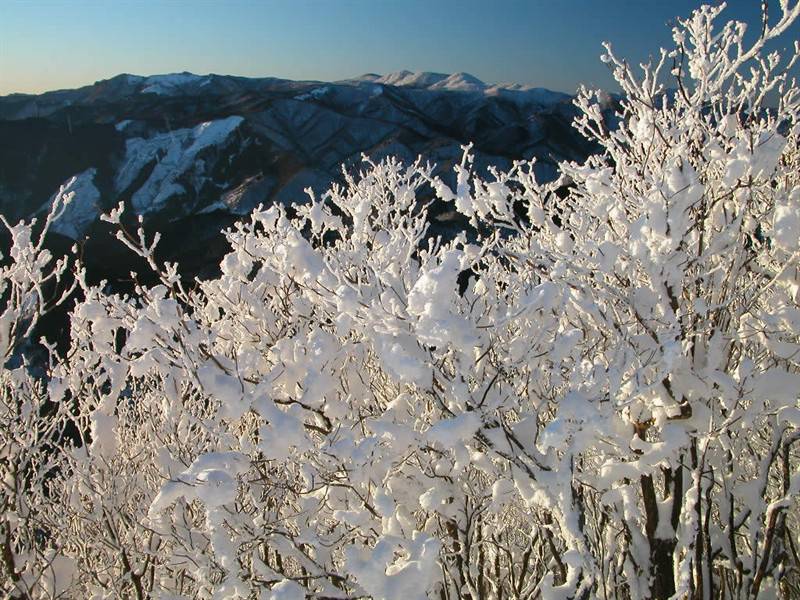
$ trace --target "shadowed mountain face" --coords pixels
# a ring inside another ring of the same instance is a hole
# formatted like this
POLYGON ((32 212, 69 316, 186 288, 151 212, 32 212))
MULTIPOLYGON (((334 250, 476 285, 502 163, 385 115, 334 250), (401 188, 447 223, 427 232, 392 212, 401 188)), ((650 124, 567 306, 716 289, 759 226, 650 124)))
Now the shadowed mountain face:
MULTIPOLYGON (((391 154, 410 164, 420 155, 443 171, 462 158, 462 146, 472 141, 478 172, 490 165, 508 169, 514 160, 536 158, 539 179, 553 179, 558 160, 583 160, 593 149, 570 125, 575 113, 570 96, 537 88, 486 85, 468 74, 413 73, 405 71, 382 77, 372 74, 334 84, 184 73, 146 77, 122 75, 78 89, 0 97, 0 212, 12 222, 44 210, 62 184, 77 194, 54 230, 67 243, 88 238, 86 256, 99 252, 106 266, 119 251, 109 249, 108 226, 97 217, 123 200, 129 214, 142 215, 146 224, 162 230, 164 258, 180 260, 189 275, 213 271, 225 246, 218 232, 259 204, 303 202, 306 186, 321 191, 341 177, 342 164, 349 170, 359 165, 363 153, 376 160, 391 154)), ((120 260, 120 273, 129 273, 129 261, 120 260)), ((436 226, 443 230, 454 225, 441 218, 436 226)))

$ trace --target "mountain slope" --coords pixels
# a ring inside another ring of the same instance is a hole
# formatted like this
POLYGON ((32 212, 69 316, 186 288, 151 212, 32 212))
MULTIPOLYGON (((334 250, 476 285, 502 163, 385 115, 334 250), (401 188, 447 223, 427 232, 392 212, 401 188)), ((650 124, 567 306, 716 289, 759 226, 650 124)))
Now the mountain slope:
POLYGON ((0 212, 13 221, 40 211, 62 184, 77 175, 75 194, 89 197, 72 207, 58 233, 73 239, 96 238, 103 229, 97 215, 121 202, 147 222, 164 230, 191 231, 194 236, 175 244, 177 253, 189 253, 198 245, 206 256, 209 241, 225 226, 260 203, 304 201, 304 187, 322 190, 341 177, 341 168, 354 169, 365 154, 377 160, 391 154, 411 163, 419 154, 445 168, 461 158, 463 144, 472 143, 478 170, 491 165, 508 168, 514 160, 536 158, 538 177, 553 178, 557 160, 583 160, 593 149, 570 126, 575 110, 568 95, 524 86, 489 86, 467 74, 414 73, 405 71, 383 76, 373 74, 333 83, 182 73, 145 77, 125 74, 78 89, 0 97, 0 212))

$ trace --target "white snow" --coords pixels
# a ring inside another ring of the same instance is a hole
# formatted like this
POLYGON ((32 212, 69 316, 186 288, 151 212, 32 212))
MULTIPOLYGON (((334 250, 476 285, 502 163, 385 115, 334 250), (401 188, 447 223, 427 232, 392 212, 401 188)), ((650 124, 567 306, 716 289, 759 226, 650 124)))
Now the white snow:
POLYGON ((485 94, 493 96, 502 95, 507 98, 515 101, 519 103, 532 104, 537 104, 543 106, 547 106, 563 102, 570 101, 572 97, 567 94, 539 87, 535 87, 523 84, 506 83, 490 86, 485 89, 485 94))
MULTIPOLYGON (((65 183, 63 193, 71 198, 62 215, 51 227, 52 231, 76 240, 82 237, 90 225, 98 218, 100 211, 100 193, 95 185, 94 180, 97 169, 91 168, 80 173, 65 183)), ((58 194, 54 194, 39 210, 47 212, 58 194)))
POLYGON ((157 518, 158 514, 181 497, 189 501, 196 498, 210 508, 224 505, 235 500, 237 491, 237 476, 247 471, 249 464, 248 458, 237 452, 230 451, 226 452, 210 452, 198 456, 189 467, 175 479, 165 482, 149 508, 150 518, 157 518))
POLYGON ((295 100, 299 100, 318 99, 324 96, 330 92, 330 86, 321 86, 323 87, 314 88, 309 92, 305 93, 295 96, 295 100))
POLYGON ((520 104, 535 104, 546 106, 570 100, 571 96, 567 94, 525 84, 508 83, 489 85, 469 73, 459 72, 451 74, 428 72, 415 72, 404 70, 377 77, 373 75, 359 77, 355 81, 367 81, 379 85, 387 85, 443 91, 454 91, 480 93, 490 96, 502 95, 520 104))
POLYGON ((185 188, 174 181, 187 172, 194 169, 197 175, 203 175, 204 165, 197 159, 197 155, 206 148, 223 144, 244 119, 239 116, 231 116, 224 119, 202 123, 193 128, 187 128, 159 134, 149 138, 131 138, 126 141, 126 151, 124 160, 118 171, 114 186, 117 193, 122 192, 131 185, 148 163, 154 160, 158 162, 147 179, 132 196, 132 204, 136 214, 145 214, 161 207, 171 196, 186 192, 185 188))
POLYGON ((416 72, 401 70, 373 80, 374 83, 394 86, 422 88, 434 90, 469 91, 482 91, 487 87, 484 83, 470 74, 461 72, 448 75, 443 73, 427 72, 416 72))
POLYGON ((227 418, 236 419, 240 417, 248 407, 243 396, 243 388, 239 379, 225 373, 211 362, 199 367, 197 371, 198 378, 207 394, 220 403, 220 414, 227 418))
POLYGON ((306 596, 304 588, 292 581, 284 579, 272 587, 268 596, 267 595, 268 600, 305 600, 306 596))
POLYGON ((440 444, 445 448, 450 448, 454 446, 459 442, 466 440, 472 437, 481 426, 481 421, 478 415, 473 412, 468 412, 453 418, 442 420, 435 424, 427 431, 427 438, 440 444))
POLYGON ((134 121, 127 119, 116 123, 115 125, 115 129, 120 132, 123 131, 129 125, 134 121))
POLYGON ((460 72, 455 73, 436 83, 429 86, 429 89, 434 90, 464 91, 471 92, 480 92, 485 90, 486 84, 477 78, 467 73, 460 72))
POLYGON ((777 203, 774 214, 773 229, 773 235, 776 243, 788 250, 792 251, 796 249, 800 243, 800 188, 795 188, 788 196, 785 202, 777 203))
POLYGON ((391 600, 401 598, 405 600, 424 600, 429 597, 426 592, 439 580, 439 568, 437 559, 441 546, 440 541, 415 530, 412 540, 398 538, 393 536, 381 536, 373 550, 359 550, 354 546, 348 546, 345 550, 347 568, 364 590, 376 600, 391 600))
POLYGON ((375 84, 381 84, 397 86, 418 87, 426 88, 444 80, 448 77, 446 74, 429 72, 412 72, 405 69, 400 71, 391 73, 373 80, 375 84))
POLYGON ((440 263, 427 270, 423 271, 408 295, 408 313, 416 319, 417 334, 421 340, 430 345, 443 347, 450 343, 459 348, 468 349, 477 343, 474 333, 461 315, 455 314, 452 309, 450 295, 457 286, 457 277, 463 267, 462 260, 465 255, 461 250, 451 250, 443 256, 440 263))
MULTIPOLYGON (((411 383, 423 388, 430 386, 432 381, 432 371, 426 363, 424 355, 410 336, 399 336, 375 335, 375 351, 388 373, 399 381, 411 383)), ((343 311, 342 315, 347 315, 343 311)))
POLYGON ((141 93, 151 93, 159 95, 169 95, 179 91, 181 87, 185 85, 199 82, 202 80, 208 81, 208 76, 201 76, 186 72, 181 73, 177 73, 157 75, 147 77, 144 82, 146 86, 141 91, 141 93))

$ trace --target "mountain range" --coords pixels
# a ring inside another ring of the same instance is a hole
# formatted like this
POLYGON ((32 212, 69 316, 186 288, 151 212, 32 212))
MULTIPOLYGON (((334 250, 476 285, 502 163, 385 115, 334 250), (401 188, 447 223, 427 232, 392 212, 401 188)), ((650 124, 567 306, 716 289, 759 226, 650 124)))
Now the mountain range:
MULTIPOLYGON (((162 230, 164 258, 181 260, 187 272, 195 274, 214 268, 225 247, 219 232, 259 204, 303 202, 307 186, 320 192, 342 177, 342 169, 356 169, 365 154, 375 161, 392 154, 409 163, 421 155, 445 174, 454 162, 460 161, 465 143, 473 143, 476 171, 492 166, 508 169, 514 160, 536 158, 539 179, 553 179, 560 160, 582 160, 595 149, 570 126, 576 112, 570 95, 522 85, 487 85, 471 75, 402 71, 383 76, 372 74, 333 83, 184 73, 148 76, 124 74, 77 89, 53 91, 38 95, 16 94, 0 97, 0 212, 11 222, 45 212, 61 186, 76 192, 75 199, 53 230, 66 244, 78 240, 86 245, 88 257, 99 251, 108 263, 108 227, 98 216, 123 201, 131 214, 141 215, 146 225, 162 230)), ((446 229, 449 207, 434 207, 435 227, 446 229)))

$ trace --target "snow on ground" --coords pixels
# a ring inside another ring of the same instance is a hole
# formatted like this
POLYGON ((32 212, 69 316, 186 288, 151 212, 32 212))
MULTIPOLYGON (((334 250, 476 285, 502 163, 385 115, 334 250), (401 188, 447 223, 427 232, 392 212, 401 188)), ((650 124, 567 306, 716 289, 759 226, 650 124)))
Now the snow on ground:
POLYGON ((224 143, 244 119, 239 116, 232 116, 222 119, 203 123, 192 128, 186 128, 158 134, 149 138, 131 138, 126 141, 126 151, 124 160, 118 171, 115 181, 115 189, 118 194, 130 186, 148 163, 158 161, 147 179, 132 196, 132 205, 137 214, 144 214, 160 208, 170 196, 185 192, 184 187, 174 181, 194 167, 202 170, 202 166, 197 159, 198 154, 206 148, 224 143))
MULTIPOLYGON (((100 210, 100 193, 94 183, 96 172, 94 167, 80 173, 63 184, 65 195, 72 194, 72 199, 66 207, 63 214, 51 227, 52 231, 76 240, 81 238, 92 223, 98 218, 100 210)), ((42 206, 41 211, 48 212, 58 194, 56 193, 42 206)))

